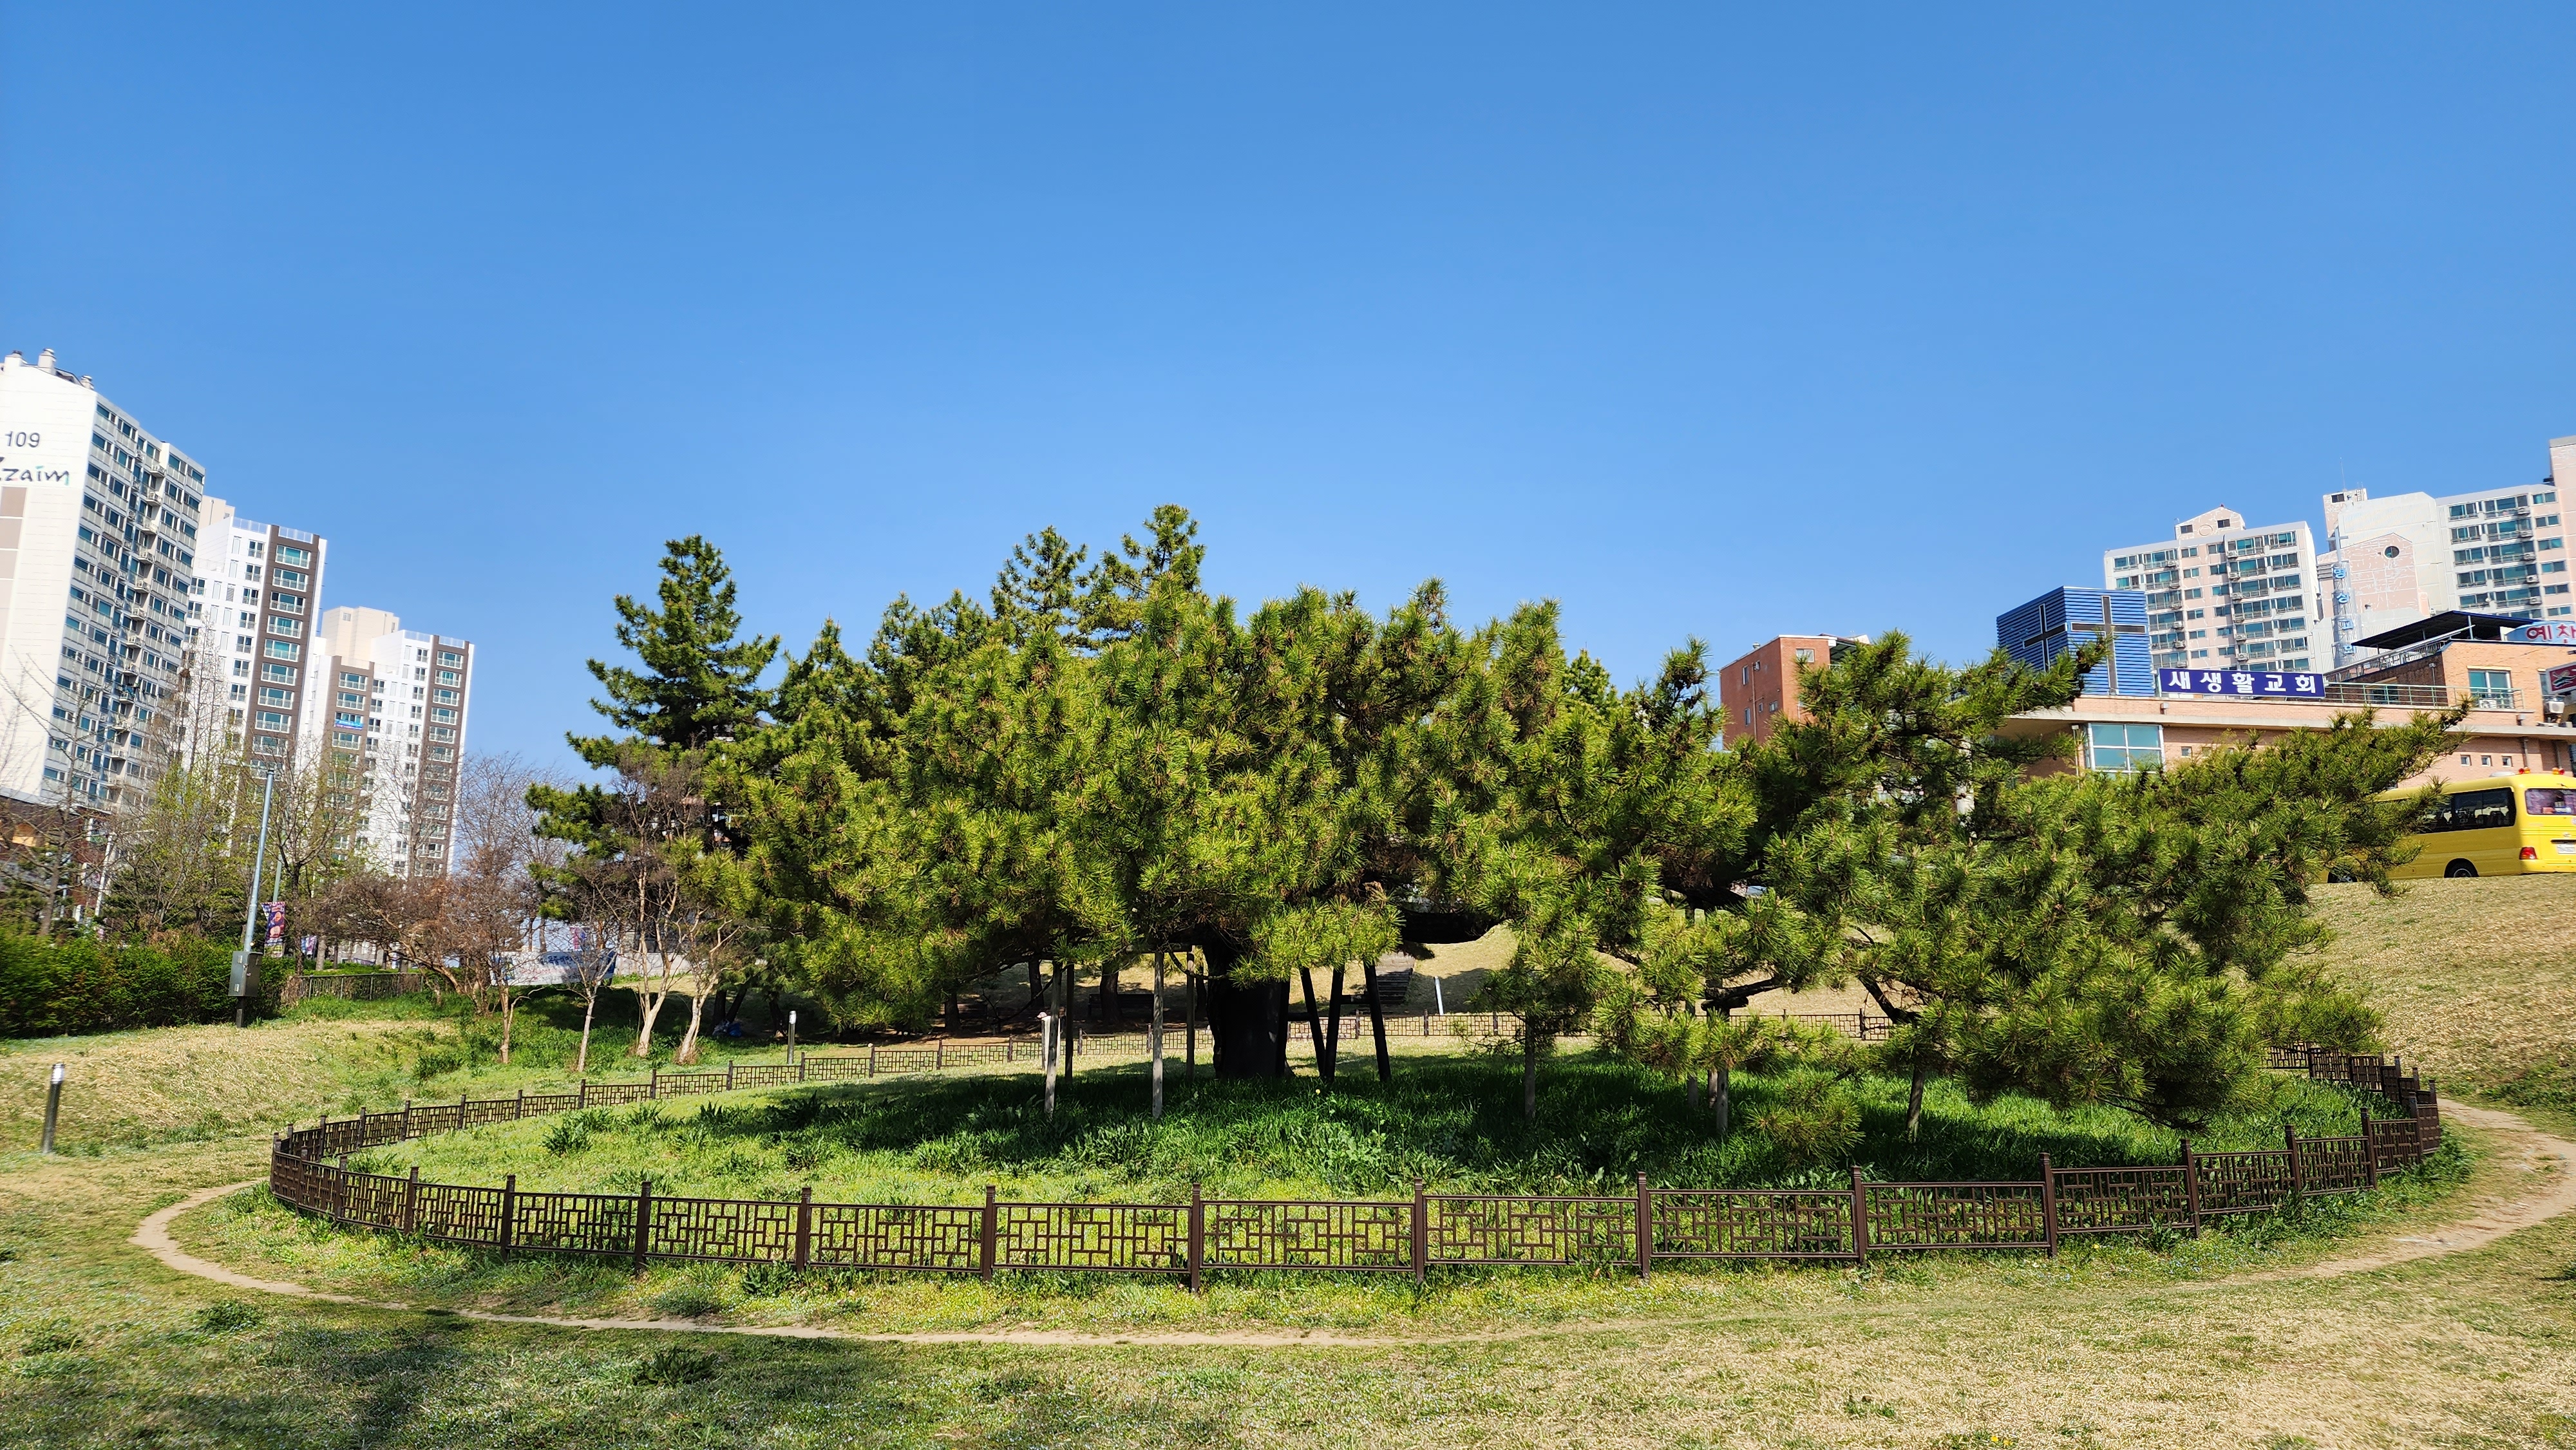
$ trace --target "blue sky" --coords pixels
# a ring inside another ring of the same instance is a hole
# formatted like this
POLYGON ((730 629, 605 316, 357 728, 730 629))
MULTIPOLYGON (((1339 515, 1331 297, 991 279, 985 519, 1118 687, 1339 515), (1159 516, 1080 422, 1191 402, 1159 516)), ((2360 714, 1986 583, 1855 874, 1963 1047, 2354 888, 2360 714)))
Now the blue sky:
POLYGON ((1938 655, 1981 653, 1995 614, 2220 501, 2263 521, 2313 516, 2327 488, 2453 491, 2537 479, 2549 437, 2576 434, 2576 13, 2561 7, 1986 8, 1226 7, 69 6, 0 0, 0 347, 48 347, 205 464, 246 512, 333 538, 325 604, 370 603, 481 645, 473 744, 556 759, 591 690, 580 661, 610 649, 608 596, 648 588, 662 539, 702 531, 735 563, 751 622, 801 647, 827 613, 863 635, 889 597, 981 588, 1015 539, 1044 524, 1105 541, 1166 500, 1199 514, 1216 586, 1248 599, 1315 582, 1382 604, 1436 574, 1470 617, 1557 597, 1573 637, 1629 677, 1693 634, 1723 657, 1779 631, 1909 631, 1938 655))

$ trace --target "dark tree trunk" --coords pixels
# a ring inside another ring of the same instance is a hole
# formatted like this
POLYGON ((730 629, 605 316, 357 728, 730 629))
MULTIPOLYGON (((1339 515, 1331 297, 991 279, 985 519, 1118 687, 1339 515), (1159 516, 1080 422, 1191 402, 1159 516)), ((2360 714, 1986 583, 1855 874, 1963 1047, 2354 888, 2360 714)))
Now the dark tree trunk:
POLYGON ((1917 1137, 1922 1114, 1928 1069, 1928 1062, 1919 1056, 1913 1066, 1909 1093, 1906 1128, 1909 1141, 1914 1141, 1917 1137))
POLYGON ((1321 1069, 1322 1075, 1329 1084, 1337 1075, 1341 1020, 1341 1002, 1345 980, 1345 967, 1338 962, 1334 968, 1328 1010, 1329 1015, 1326 1036, 1326 1054, 1321 1069))
POLYGON ((1306 1020, 1318 1075, 1329 1079, 1329 1060, 1311 970, 1300 968, 1306 1020))
POLYGON ((1380 997, 1374 959, 1363 963, 1363 972, 1368 996, 1377 1072, 1380 1082, 1388 1081, 1391 1075, 1388 1042, 1383 1007, 1380 997))
POLYGON ((1042 996, 1040 964, 1033 958, 1027 965, 1029 984, 1029 999, 1032 1004, 1038 1002, 1042 996))
POLYGON ((1540 1053, 1540 1040, 1537 1030, 1524 1020, 1524 1104, 1525 1120, 1534 1123, 1537 1117, 1537 1082, 1540 1053))
POLYGON ((1204 997, 1215 1076, 1221 1079, 1272 1079, 1288 1077, 1286 1045, 1290 1029, 1288 984, 1284 981, 1237 983, 1217 968, 1206 978, 1204 997))

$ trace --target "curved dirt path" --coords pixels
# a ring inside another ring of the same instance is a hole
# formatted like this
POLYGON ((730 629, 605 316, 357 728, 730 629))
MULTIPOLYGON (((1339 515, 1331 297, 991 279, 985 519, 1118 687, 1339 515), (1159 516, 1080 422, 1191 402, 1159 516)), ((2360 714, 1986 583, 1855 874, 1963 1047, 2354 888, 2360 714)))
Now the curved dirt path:
MULTIPOLYGON (((437 1314, 490 1323, 598 1330, 720 1334, 798 1339, 930 1344, 992 1344, 1088 1347, 1320 1347, 1391 1348, 1462 1342, 1495 1343, 1568 1333, 1624 1332, 1659 1327, 1671 1321, 1608 1321, 1524 1326, 1486 1333, 1424 1337, 1353 1336, 1328 1332, 1154 1331, 1118 1334, 1070 1330, 1041 1330, 873 1332, 809 1326, 712 1325, 685 1319, 600 1319, 410 1305, 324 1291, 294 1282, 256 1278, 185 1252, 169 1234, 178 1216, 267 1180, 254 1179, 201 1190, 144 1218, 128 1241, 175 1271, 240 1289, 373 1309, 437 1314)), ((2360 1255, 2188 1286, 2202 1290, 2252 1282, 2330 1278, 2473 1250, 2576 1208, 2576 1144, 2542 1132, 2512 1113, 2445 1102, 2445 1116, 2498 1135, 2504 1154, 2520 1158, 2523 1176, 2512 1198, 2481 1197, 2473 1216, 2425 1233, 2398 1236, 2360 1255)))

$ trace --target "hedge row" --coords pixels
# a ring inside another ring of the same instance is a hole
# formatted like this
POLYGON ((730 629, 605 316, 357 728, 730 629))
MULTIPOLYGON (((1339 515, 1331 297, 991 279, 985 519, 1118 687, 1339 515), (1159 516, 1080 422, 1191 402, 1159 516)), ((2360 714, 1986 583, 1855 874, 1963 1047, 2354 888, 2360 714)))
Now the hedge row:
POLYGON ((0 1037, 30 1037, 206 1022, 231 1016, 235 1004, 229 994, 230 953, 224 944, 200 940, 176 942, 167 949, 78 939, 55 941, 0 931, 0 1037))

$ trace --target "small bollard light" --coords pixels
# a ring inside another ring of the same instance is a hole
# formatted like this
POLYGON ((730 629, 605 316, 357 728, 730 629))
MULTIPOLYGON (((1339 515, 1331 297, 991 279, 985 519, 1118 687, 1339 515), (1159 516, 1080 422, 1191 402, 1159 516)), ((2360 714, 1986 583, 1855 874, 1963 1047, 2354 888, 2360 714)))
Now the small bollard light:
POLYGON ((795 1044, 797 1020, 797 1013, 795 1009, 791 1009, 788 1014, 787 1051, 789 1064, 793 1064, 795 1060, 795 1044))
POLYGON ((40 1153, 47 1155, 54 1153, 60 1101, 65 1075, 65 1066, 57 1062, 51 1070, 46 1109, 41 1136, 40 1153))

